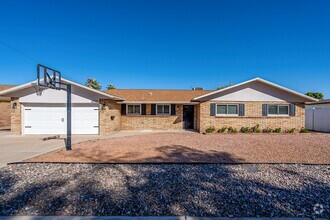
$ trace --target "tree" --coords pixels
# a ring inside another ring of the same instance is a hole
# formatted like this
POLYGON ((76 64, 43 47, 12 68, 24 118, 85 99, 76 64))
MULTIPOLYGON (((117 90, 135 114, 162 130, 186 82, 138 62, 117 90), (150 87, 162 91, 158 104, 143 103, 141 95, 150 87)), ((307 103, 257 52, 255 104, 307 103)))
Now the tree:
POLYGON ((317 99, 321 100, 325 97, 324 96, 322 93, 318 92, 307 92, 306 95, 317 99))
POLYGON ((100 90, 101 88, 101 86, 97 80, 92 78, 88 78, 85 84, 86 86, 93 89, 100 90))
POLYGON ((222 85, 224 86, 217 87, 216 90, 218 90, 223 89, 228 87, 228 85, 222 85))
POLYGON ((218 86, 216 90, 224 89, 225 88, 229 87, 233 85, 231 80, 230 79, 229 85, 224 85, 219 87, 218 86))
POLYGON ((117 89, 116 88, 116 86, 112 84, 108 84, 106 88, 107 88, 107 90, 117 89))

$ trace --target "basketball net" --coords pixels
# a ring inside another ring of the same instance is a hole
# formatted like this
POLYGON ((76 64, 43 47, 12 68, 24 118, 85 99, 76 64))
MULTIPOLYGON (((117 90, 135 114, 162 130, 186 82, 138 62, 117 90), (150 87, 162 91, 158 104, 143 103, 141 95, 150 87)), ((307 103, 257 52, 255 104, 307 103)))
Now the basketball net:
POLYGON ((34 84, 32 84, 34 89, 35 89, 37 97, 38 96, 42 96, 43 89, 44 91, 45 89, 45 88, 36 84, 32 83, 34 84))

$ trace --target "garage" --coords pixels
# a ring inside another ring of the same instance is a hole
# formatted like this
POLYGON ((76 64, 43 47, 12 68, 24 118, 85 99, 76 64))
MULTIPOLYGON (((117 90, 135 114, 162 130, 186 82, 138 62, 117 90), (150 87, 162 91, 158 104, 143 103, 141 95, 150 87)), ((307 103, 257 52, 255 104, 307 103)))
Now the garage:
MULTIPOLYGON (((67 117, 66 116, 66 107, 53 105, 47 106, 28 106, 24 106, 24 117, 23 134, 66 134, 67 117)), ((96 106, 80 107, 72 106, 72 134, 99 134, 99 108, 96 106)))
MULTIPOLYGON (((37 81, 33 81, 0 92, 0 96, 11 98, 10 109, 11 131, 16 134, 29 135, 61 135, 67 133, 67 92, 64 90, 60 90, 45 88, 39 88, 35 86, 37 81)), ((116 117, 116 111, 112 110, 117 101, 124 101, 124 99, 82 85, 66 79, 62 78, 62 82, 71 85, 71 105, 72 109, 71 114, 71 130, 73 135, 100 135, 105 129, 108 131, 114 131, 118 129, 119 123, 119 117, 116 117)))

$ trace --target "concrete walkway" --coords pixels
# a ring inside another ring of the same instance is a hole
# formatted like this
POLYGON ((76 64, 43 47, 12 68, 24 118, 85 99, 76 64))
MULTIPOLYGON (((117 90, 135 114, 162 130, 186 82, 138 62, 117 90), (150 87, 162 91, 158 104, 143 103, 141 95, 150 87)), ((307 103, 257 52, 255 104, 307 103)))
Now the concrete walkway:
MULTIPOLYGON (((13 134, 8 131, 0 131, 0 167, 5 167, 8 163, 19 162, 36 156, 65 147, 65 135, 63 135, 58 139, 53 139, 45 141, 41 140, 42 138, 47 137, 53 135, 17 135, 13 134)), ((72 143, 78 143, 84 141, 99 139, 112 138, 139 135, 154 133, 175 132, 192 132, 190 131, 162 131, 143 130, 139 131, 125 131, 115 132, 111 134, 106 136, 94 135, 72 135, 72 143)))

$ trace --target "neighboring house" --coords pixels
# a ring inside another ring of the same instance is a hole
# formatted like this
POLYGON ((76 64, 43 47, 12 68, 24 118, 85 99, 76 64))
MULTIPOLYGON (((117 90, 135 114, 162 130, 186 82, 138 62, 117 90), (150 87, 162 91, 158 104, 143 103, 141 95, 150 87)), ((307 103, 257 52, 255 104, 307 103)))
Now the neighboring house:
POLYGON ((321 100, 317 102, 306 103, 306 128, 310 130, 325 132, 330 132, 330 100, 321 100))
MULTIPOLYGON (((9 127, 11 123, 10 120, 10 98, 6 97, 0 97, 0 128, 5 128, 9 127)), ((12 87, 14 87, 14 85, 0 85, 0 91, 6 90, 12 87)))
MULTIPOLYGON (((283 129, 300 128, 305 126, 305 102, 317 101, 317 100, 259 78, 251 80, 216 91, 193 90, 109 90, 102 92, 88 88, 79 84, 63 79, 64 82, 73 84, 72 95, 73 108, 72 115, 72 128, 73 134, 108 134, 114 131, 123 130, 156 129, 194 129, 200 132, 211 126, 218 128, 225 126, 231 126, 239 129, 243 126, 252 126, 259 124, 261 128, 274 128, 279 127, 283 129)), ((66 99, 65 91, 46 89, 41 96, 37 96, 32 84, 29 83, 0 92, 0 95, 12 98, 12 113, 11 117, 12 131, 16 133, 27 134, 64 134, 66 130, 66 111, 65 107, 66 99)))

